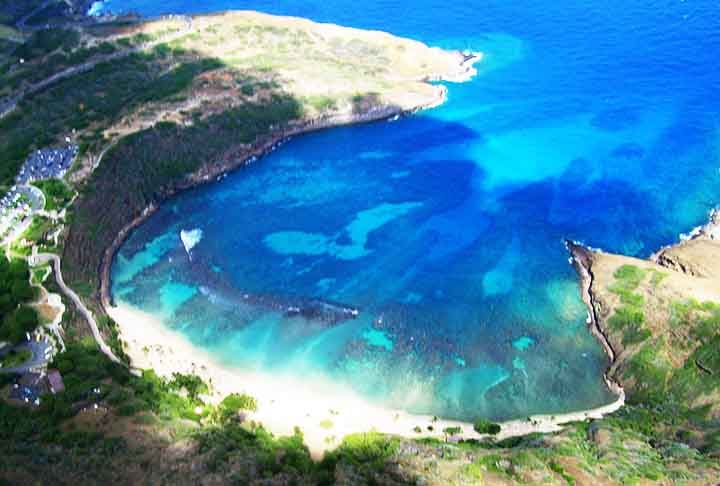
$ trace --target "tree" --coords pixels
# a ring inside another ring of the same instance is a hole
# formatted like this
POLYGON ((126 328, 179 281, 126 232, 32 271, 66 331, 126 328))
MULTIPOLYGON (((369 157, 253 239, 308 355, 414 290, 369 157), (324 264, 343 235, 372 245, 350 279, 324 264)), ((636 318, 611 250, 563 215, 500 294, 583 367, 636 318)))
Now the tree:
POLYGON ((34 291, 33 289, 27 280, 15 280, 12 284, 11 292, 14 299, 19 302, 23 302, 31 300, 34 296, 34 291))
POLYGON ((241 411, 257 411, 257 401, 254 397, 244 394, 238 394, 234 393, 227 396, 218 406, 219 422, 227 422, 237 417, 238 413, 241 411))
POLYGON ((27 333, 34 331, 39 324, 38 316, 32 308, 25 306, 21 306, 14 312, 6 317, 0 329, 0 339, 6 340, 12 343, 16 343, 22 341, 27 333))

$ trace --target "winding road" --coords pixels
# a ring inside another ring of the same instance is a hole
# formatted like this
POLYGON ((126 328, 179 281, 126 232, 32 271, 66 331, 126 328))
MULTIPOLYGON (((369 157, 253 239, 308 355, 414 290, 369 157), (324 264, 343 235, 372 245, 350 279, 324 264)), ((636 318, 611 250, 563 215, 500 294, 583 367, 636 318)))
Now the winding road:
POLYGON ((192 18, 183 16, 187 28, 165 36, 159 39, 144 43, 132 48, 97 57, 78 65, 71 66, 49 77, 21 90, 14 96, 9 97, 0 101, 0 120, 12 112, 23 98, 28 95, 34 94, 60 81, 89 71, 95 68, 98 64, 123 58, 131 55, 154 47, 159 44, 171 42, 188 34, 193 29, 192 18))
POLYGON ((93 336, 101 351, 110 359, 119 364, 125 365, 113 352, 111 348, 106 344, 100 332, 96 321, 93 315, 74 291, 66 285, 63 279, 61 271, 61 261, 58 255, 47 253, 42 253, 31 257, 31 263, 36 264, 44 264, 52 261, 57 284, 65 295, 72 300, 76 307, 87 321, 91 329, 93 336))

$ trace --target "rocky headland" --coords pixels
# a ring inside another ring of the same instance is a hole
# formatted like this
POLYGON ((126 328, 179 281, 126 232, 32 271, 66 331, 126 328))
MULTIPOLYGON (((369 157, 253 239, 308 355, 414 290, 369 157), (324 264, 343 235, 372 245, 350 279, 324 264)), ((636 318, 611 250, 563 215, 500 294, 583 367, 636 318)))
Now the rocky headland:
POLYGON ((592 250, 575 243, 567 243, 580 276, 584 299, 589 306, 590 326, 610 356, 611 364, 607 373, 608 379, 625 390, 629 404, 663 411, 683 433, 692 438, 692 444, 700 448, 717 446, 720 412, 720 238, 720 218, 717 211, 712 211, 709 224, 695 230, 676 244, 663 248, 646 260, 592 250))

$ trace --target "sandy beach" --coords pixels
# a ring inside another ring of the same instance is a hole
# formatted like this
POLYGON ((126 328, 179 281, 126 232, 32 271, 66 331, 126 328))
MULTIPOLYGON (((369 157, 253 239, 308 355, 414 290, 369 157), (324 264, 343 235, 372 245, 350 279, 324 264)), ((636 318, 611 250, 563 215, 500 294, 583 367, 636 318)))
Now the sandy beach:
MULTIPOLYGON (((324 451, 338 445, 345 435, 360 432, 375 431, 409 438, 430 437, 444 438, 442 429, 461 426, 463 433, 455 438, 478 439, 483 437, 474 431, 471 423, 441 419, 434 422, 431 416, 410 414, 403 411, 384 408, 369 402, 354 392, 339 385, 307 379, 300 382, 295 379, 226 367, 219 363, 209 354, 195 347, 185 336, 168 328, 156 318, 125 304, 107 307, 109 314, 119 325, 126 350, 136 368, 153 369, 161 376, 169 377, 174 372, 195 373, 211 385, 210 402, 215 403, 230 393, 247 393, 258 399, 258 411, 248 415, 247 419, 259 422, 276 435, 291 435, 295 427, 301 428, 313 457, 320 458, 324 451), (417 434, 413 429, 419 426, 424 430, 417 434), (433 431, 427 429, 431 424, 433 431)), ((562 429, 560 424, 600 417, 618 410, 624 403, 624 393, 614 403, 596 409, 565 414, 532 416, 527 419, 504 422, 498 439, 538 432, 552 432, 562 429)))

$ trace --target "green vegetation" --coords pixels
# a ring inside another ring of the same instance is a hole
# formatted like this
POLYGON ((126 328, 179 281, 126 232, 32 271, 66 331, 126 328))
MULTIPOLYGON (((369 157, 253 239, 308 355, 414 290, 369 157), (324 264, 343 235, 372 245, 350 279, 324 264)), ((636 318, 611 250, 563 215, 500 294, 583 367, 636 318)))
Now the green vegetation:
POLYGON ((132 415, 142 412, 151 412, 166 420, 183 419, 198 422, 202 415, 196 414, 196 408, 204 406, 196 395, 182 396, 176 392, 190 383, 197 383, 195 378, 177 375, 170 381, 160 378, 151 371, 144 371, 140 377, 132 375, 124 366, 112 362, 99 352, 92 341, 71 344, 65 353, 60 354, 50 366, 58 369, 65 378, 66 392, 49 400, 54 415, 58 418, 67 418, 73 416, 71 404, 89 399, 96 401, 105 400, 117 409, 117 413, 122 416, 132 415), (111 382, 107 383, 109 377, 111 382))
MULTIPOLYGON (((130 364, 130 358, 126 353, 120 337, 119 329, 117 323, 108 316, 102 313, 97 319, 98 325, 105 337, 108 344, 115 355, 117 357, 124 363, 129 366, 130 364)), ((187 391, 192 391, 189 387, 187 391)), ((196 388, 191 389, 196 391, 196 388)), ((196 384, 195 387, 200 386, 196 384)))
POLYGON ((2 368, 13 368, 19 366, 28 361, 32 357, 32 353, 27 349, 23 348, 19 350, 14 349, 0 359, 0 363, 2 364, 2 368))
POLYGON ((196 434, 201 454, 207 455, 209 471, 228 473, 237 484, 248 484, 253 478, 253 471, 260 470, 266 479, 280 474, 291 484, 334 484, 335 471, 352 469, 356 484, 377 484, 379 475, 383 474, 389 463, 397 453, 399 441, 376 433, 356 434, 346 437, 335 451, 328 453, 320 463, 313 462, 307 448, 303 443, 303 434, 297 429, 292 437, 275 438, 261 427, 253 426, 244 426, 233 422, 220 427, 212 427, 196 434), (241 466, 232 468, 233 463, 241 466), (252 467, 244 466, 250 462, 252 467))
POLYGON ((41 58, 52 52, 59 50, 69 50, 78 45, 80 40, 80 36, 77 31, 68 29, 42 29, 34 32, 28 41, 17 48, 14 53, 15 57, 30 61, 41 58))
POLYGON ((318 112, 324 112, 338 108, 337 107, 337 101, 331 97, 327 96, 311 96, 306 99, 306 102, 311 106, 318 112))
MULTIPOLYGON (((474 484, 504 480, 520 483, 582 484, 593 478, 605 477, 620 484, 666 481, 707 480, 720 474, 714 455, 720 452, 718 425, 701 418, 695 410, 682 411, 660 405, 625 407, 611 418, 596 422, 571 424, 566 431, 548 435, 537 434, 498 442, 461 441, 455 445, 434 439, 404 440, 373 432, 349 435, 320 462, 313 462, 299 429, 291 437, 276 437, 257 424, 243 420, 238 411, 256 409, 256 400, 246 395, 230 395, 216 407, 203 403, 202 397, 209 389, 197 376, 177 374, 167 381, 150 372, 135 377, 124 367, 111 362, 89 341, 70 343, 69 348, 52 363, 65 377, 66 393, 44 397, 40 408, 34 411, 12 408, 0 402, 0 449, 6 465, 38 474, 56 474, 57 468, 94 475, 96 482, 104 483, 129 469, 145 446, 110 431, 73 425, 79 405, 97 403, 112 408, 113 420, 129 420, 122 428, 149 431, 145 441, 158 432, 170 438, 151 446, 159 449, 158 458, 182 444, 193 444, 171 469, 163 469, 166 459, 144 459, 148 465, 140 471, 144 479, 161 477, 175 484, 193 482, 209 475, 239 484, 281 479, 287 484, 315 485, 342 483, 343 479, 355 484, 401 484, 432 480, 440 484, 474 484), (24 460, 28 451, 54 468, 30 469, 24 460), (193 474, 178 465, 190 461, 198 471, 193 474), (86 461, 89 456, 103 465, 86 461)), ((677 322, 706 322, 717 327, 718 305, 680 301, 673 306, 677 322)), ((714 366, 718 342, 710 341, 696 356, 714 366)), ((483 434, 497 430, 497 424, 479 419, 474 428, 483 434)), ((446 428, 446 435, 458 434, 458 428, 446 428)))
POLYGON ((608 289, 619 296, 623 304, 635 306, 641 306, 643 303, 642 296, 633 293, 639 286, 647 274, 646 271, 635 266, 629 265, 623 265, 617 269, 614 274, 615 280, 615 284, 608 289))
POLYGON ((87 151, 103 138, 99 134, 123 113, 153 101, 159 101, 173 97, 186 88, 195 76, 202 72, 220 67, 216 60, 191 61, 184 63, 171 57, 165 58, 155 54, 133 54, 123 58, 98 64, 95 68, 81 76, 68 78, 39 93, 20 102, 17 110, 0 121, 0 151, 5 154, 5 161, 0 172, 0 185, 9 185, 21 164, 33 150, 57 143, 72 129, 88 130, 82 150, 87 151), (180 62, 179 66, 167 71, 174 61, 180 62))
POLYGON ((677 290, 673 287, 666 289, 668 273, 625 265, 614 273, 614 282, 607 288, 621 300, 607 321, 611 340, 629 348, 621 356, 621 362, 616 365, 615 376, 626 388, 628 404, 634 405, 621 411, 618 418, 607 420, 610 425, 622 427, 638 441, 638 434, 653 446, 647 450, 644 464, 635 459, 621 461, 642 470, 642 474, 628 472, 616 474, 619 480, 632 482, 640 478, 655 480, 675 477, 666 470, 667 455, 672 453, 673 459, 684 446, 675 445, 676 440, 692 446, 694 459, 704 461, 703 454, 717 454, 719 450, 716 438, 720 425, 717 419, 720 404, 717 399, 720 387, 720 304, 677 298, 677 290))
MULTIPOLYGON (((14 49, 6 62, 13 67, 0 73, 0 96, 8 96, 35 83, 39 82, 62 70, 82 62, 87 59, 79 56, 85 49, 79 48, 80 36, 77 31, 69 29, 43 29, 35 31, 28 41, 14 49)), ((87 51, 95 51, 100 49, 96 47, 87 51)))
POLYGON ((237 484, 248 484, 258 470, 267 478, 279 475, 290 478, 290 484, 319 484, 320 475, 303 441, 303 434, 296 428, 294 436, 277 438, 261 427, 255 427, 250 430, 236 423, 231 423, 221 427, 213 427, 197 434, 200 454, 208 454, 208 467, 210 471, 230 473, 233 481, 237 484), (252 464, 252 466, 236 467, 230 471, 230 465, 239 463, 244 465, 252 464), (313 477, 317 478, 319 482, 313 482, 313 477))
POLYGON ((46 200, 45 209, 49 211, 60 210, 65 207, 71 200, 74 195, 74 191, 63 181, 58 179, 48 179, 46 180, 34 182, 33 185, 39 188, 43 193, 46 200))
POLYGON ((34 243, 41 243, 45 242, 48 235, 56 226, 50 219, 40 216, 34 216, 30 225, 23 235, 23 238, 34 243))
POLYGON ((445 435, 446 441, 451 437, 455 436, 462 433, 462 428, 458 426, 453 426, 455 427, 447 427, 443 429, 443 434, 445 435))
MULTIPOLYGON (((631 265, 623 265, 614 274, 615 282, 608 289, 620 297, 620 304, 607 321, 612 331, 621 333, 623 346, 635 345, 638 349, 626 357, 626 363, 620 370, 622 378, 633 379, 632 395, 628 398, 635 403, 649 403, 674 411, 672 415, 683 415, 690 405, 704 396, 709 396, 720 387, 720 377, 715 371, 720 369, 720 305, 710 302, 702 303, 692 299, 670 301, 667 305, 672 313, 668 322, 655 322, 658 331, 654 333, 647 327, 646 318, 645 299, 642 294, 646 286, 656 292, 667 274, 653 270, 645 271, 631 265), (673 365, 680 359, 683 366, 673 365), (646 284, 644 280, 650 274, 650 281, 646 284)), ((655 320, 663 318, 654 315, 655 320)))
POLYGON ((703 457, 698 450, 679 443, 673 433, 664 428, 667 424, 662 413, 648 411, 640 408, 629 407, 613 418, 589 423, 571 424, 567 430, 558 434, 535 436, 514 439, 512 445, 498 443, 490 453, 481 453, 477 448, 478 457, 463 470, 469 478, 476 479, 482 478, 492 484, 491 478, 497 476, 516 481, 521 484, 551 482, 551 478, 565 484, 584 484, 594 478, 607 477, 620 484, 636 484, 643 481, 679 480, 703 477, 712 478, 716 473, 718 464, 710 458, 703 457), (643 432, 636 430, 637 423, 645 423, 650 419, 655 422, 652 428, 643 432))
MULTIPOLYGON (((171 389, 179 392, 184 391, 191 400, 199 400, 201 395, 209 392, 209 388, 203 380, 197 376, 193 375, 185 375, 178 373, 173 373, 173 379, 169 384, 171 389)), ((246 400, 250 400, 253 397, 246 397, 246 400)))
POLYGON ((245 394, 231 394, 224 398, 218 407, 218 415, 220 423, 225 423, 230 422, 238 418, 241 411, 257 411, 257 402, 255 398, 245 394))
MULTIPOLYGON (((608 289, 613 293, 619 296, 621 304, 607 322, 612 329, 623 332, 622 344, 626 346, 641 343, 650 337, 651 331, 644 327, 645 317, 644 308, 644 299, 642 295, 635 292, 647 275, 646 271, 631 265, 623 265, 614 273, 615 283, 608 289)), ((653 278, 657 275, 653 272, 653 278)))
POLYGON ((8 260, 4 255, 0 253, 0 341, 7 341, 11 343, 17 343, 25 338, 26 333, 31 332, 39 325, 38 317, 35 311, 30 307, 23 305, 35 298, 36 291, 29 283, 30 273, 26 261, 19 259, 8 260))
POLYGON ((338 464, 350 465, 365 478, 372 478, 375 473, 386 468, 389 461, 397 454, 400 442, 398 438, 392 438, 376 432, 350 434, 344 438, 338 448, 326 454, 321 466, 328 470, 334 470, 338 464))
MULTIPOLYGON (((385 467, 384 463, 396 452, 398 441, 376 433, 360 434, 346 438, 338 449, 321 463, 313 462, 299 429, 292 436, 277 438, 254 423, 244 424, 229 416, 240 410, 255 409, 255 399, 246 395, 231 395, 215 408, 199 402, 199 396, 208 389, 196 376, 174 375, 172 380, 162 380, 149 371, 136 378, 127 369, 108 360, 90 341, 73 344, 52 363, 63 375, 66 387, 65 394, 44 396, 40 407, 34 411, 10 407, 0 400, 0 450, 5 452, 6 461, 14 454, 31 448, 38 457, 54 457, 60 451, 78 461, 80 455, 90 453, 96 460, 103 461, 113 455, 132 461, 133 453, 123 437, 111 436, 97 430, 80 429, 70 426, 80 404, 100 403, 112 407, 119 416, 136 416, 140 422, 176 430, 179 438, 187 438, 197 442, 199 454, 210 471, 227 473, 236 482, 244 484, 261 474, 264 478, 279 477, 292 478, 295 484, 332 484, 334 467, 339 463, 359 467, 371 476, 385 467), (193 429, 180 424, 188 420, 197 424, 193 429), (161 421, 148 420, 148 414, 158 417, 161 421)), ((88 474, 101 474, 111 466, 109 462, 102 468, 93 468, 88 474)), ((66 458, 63 468, 69 466, 66 458)), ((17 467, 24 463, 18 459, 17 467)))
MULTIPOLYGON (((349 435, 319 463, 312 461, 300 429, 289 437, 276 437, 257 424, 246 421, 241 412, 257 410, 257 401, 249 395, 231 394, 215 407, 203 401, 209 387, 198 376, 177 374, 167 380, 148 370, 137 377, 99 352, 91 339, 83 340, 87 327, 69 302, 63 322, 68 349, 51 364, 62 372, 67 390, 58 396, 44 396, 38 409, 13 408, 0 400, 0 483, 22 484, 54 482, 112 484, 132 473, 131 484, 197 484, 205 480, 243 484, 404 484, 411 483, 468 484, 499 479, 521 483, 584 484, 596 477, 624 483, 717 479, 720 433, 716 409, 720 370, 720 305, 675 299, 670 302, 669 333, 658 331, 647 310, 654 302, 645 285, 661 291, 668 273, 626 265, 619 268, 609 289, 620 301, 608 323, 630 353, 617 372, 628 384, 630 406, 602 422, 571 424, 565 432, 503 440, 446 442, 436 439, 403 440, 373 432, 349 435)), ((63 260, 66 277, 85 298, 97 290, 97 272, 102 254, 122 226, 148 206, 187 184, 187 176, 204 167, 242 158, 249 148, 295 121, 353 103, 356 114, 383 102, 392 63, 390 49, 363 38, 316 40, 312 32, 245 19, 230 27, 223 20, 184 36, 127 56, 101 62, 88 71, 26 96, 14 112, 0 121, 0 186, 8 185, 31 150, 57 143, 75 129, 85 158, 109 148, 97 170, 81 184, 63 260), (302 90, 308 64, 323 69, 322 89, 302 90), (214 59, 207 49, 234 41, 233 57, 214 59), (352 82, 362 79, 362 93, 352 82)), ((55 29, 36 31, 16 50, 18 39, 0 38, 0 96, 14 93, 59 71, 158 40, 180 30, 172 26, 160 31, 138 33, 136 24, 117 24, 69 30, 55 29), (103 39, 103 31, 122 38, 103 39)), ((0 339, 17 340, 37 325, 37 314, 25 304, 34 296, 25 262, 0 259, 0 339)), ((63 181, 38 182, 50 210, 65 207, 75 193, 63 181)), ((116 324, 97 310, 99 326, 116 355, 127 362, 116 324)), ((41 2, 0 0, 0 20, 13 21, 41 2)), ((25 236, 39 242, 52 226, 46 218, 36 218, 25 236)), ((480 419, 473 426, 478 433, 497 435, 500 425, 480 419)), ((40 21, 58 14, 63 5, 50 5, 30 21, 40 21)), ((443 429, 446 438, 462 432, 457 426, 443 429)), ((392 52, 411 52, 412 45, 397 44, 392 52)), ((4 363, 20 362, 25 356, 20 352, 4 363)), ((319 426, 331 430, 333 421, 325 418, 319 426)), ((0 374, 0 387, 7 391, 8 379, 0 374)), ((419 73, 398 77, 418 79, 419 73)), ((57 290, 49 279, 47 289, 57 290)))
POLYGON ((473 427, 476 432, 480 434, 489 434, 494 435, 498 434, 501 430, 500 425, 489 421, 484 419, 479 419, 474 422, 473 427))
POLYGON ((44 265, 46 266, 36 267, 31 270, 31 285, 42 285, 44 281, 50 273, 50 269, 49 265, 44 265))

